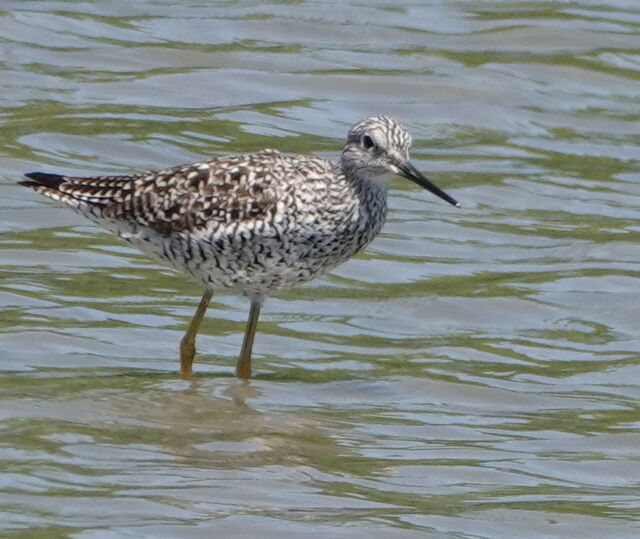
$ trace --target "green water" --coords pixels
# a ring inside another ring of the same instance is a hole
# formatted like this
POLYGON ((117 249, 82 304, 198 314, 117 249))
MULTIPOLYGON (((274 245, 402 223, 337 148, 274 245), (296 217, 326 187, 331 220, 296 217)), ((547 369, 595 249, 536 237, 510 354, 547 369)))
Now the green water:
POLYGON ((640 136, 640 7, 635 0, 446 2, 142 2, 0 1, 0 535, 27 537, 234 537, 449 538, 640 537, 640 136), (249 306, 243 298, 216 295, 203 325, 193 383, 178 379, 177 345, 201 295, 198 286, 138 253, 70 211, 15 184, 25 171, 40 170, 87 174, 141 170, 265 148, 338 157, 348 125, 375 112, 391 114, 407 124, 414 137, 413 162, 463 205, 457 210, 401 179, 391 189, 389 223, 367 251, 321 280, 270 301, 264 306, 254 353, 255 378, 247 385, 232 377, 249 306))

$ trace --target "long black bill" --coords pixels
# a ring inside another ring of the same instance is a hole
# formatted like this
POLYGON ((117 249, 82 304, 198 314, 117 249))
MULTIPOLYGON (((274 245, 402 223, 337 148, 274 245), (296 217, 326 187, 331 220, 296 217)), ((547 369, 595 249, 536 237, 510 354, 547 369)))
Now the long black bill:
POLYGON ((401 175, 414 182, 442 199, 455 206, 459 207, 459 203, 454 199, 430 181, 409 162, 408 162, 398 166, 401 175))

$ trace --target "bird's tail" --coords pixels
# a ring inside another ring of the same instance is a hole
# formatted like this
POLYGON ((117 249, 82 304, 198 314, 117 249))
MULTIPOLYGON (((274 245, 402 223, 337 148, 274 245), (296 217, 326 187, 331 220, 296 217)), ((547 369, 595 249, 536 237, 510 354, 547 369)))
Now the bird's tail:
POLYGON ((32 172, 24 174, 30 180, 18 182, 20 184, 31 188, 42 187, 58 191, 60 185, 66 180, 63 175, 39 172, 32 172))
POLYGON ((78 208, 80 202, 74 197, 72 193, 68 193, 63 187, 70 178, 57 174, 39 172, 25 173, 28 180, 17 182, 32 189, 38 193, 46 196, 54 200, 63 202, 74 208, 78 208))

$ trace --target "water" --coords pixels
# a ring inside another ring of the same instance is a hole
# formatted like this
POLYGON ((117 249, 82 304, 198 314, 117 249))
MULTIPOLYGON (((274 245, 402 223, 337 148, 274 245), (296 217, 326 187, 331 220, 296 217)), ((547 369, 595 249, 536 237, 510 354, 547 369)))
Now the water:
POLYGON ((30 537, 299 537, 637 537, 640 533, 640 325, 637 318, 640 283, 640 138, 640 7, 635 0, 368 3, 142 1, 136 2, 0 2, 0 426, 0 534, 30 537), (216 155, 272 148, 336 157, 349 124, 374 113, 388 113, 407 123, 415 138, 414 163, 463 205, 454 209, 404 180, 394 184, 385 231, 364 254, 321 280, 265 304, 254 352, 255 378, 246 386, 232 377, 249 305, 240 297, 216 296, 203 325, 192 384, 178 379, 177 344, 201 294, 198 286, 153 262, 70 212, 16 185, 22 172, 36 170, 87 173, 121 172, 174 165, 216 155))

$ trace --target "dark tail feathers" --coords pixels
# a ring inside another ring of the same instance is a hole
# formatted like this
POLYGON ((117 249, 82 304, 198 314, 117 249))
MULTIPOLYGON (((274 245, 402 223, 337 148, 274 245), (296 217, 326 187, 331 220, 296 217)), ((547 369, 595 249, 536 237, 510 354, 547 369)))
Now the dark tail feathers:
POLYGON ((37 185, 41 185, 53 189, 57 190, 59 187, 65 180, 64 176, 56 174, 37 172, 25 173, 25 176, 31 180, 19 182, 22 185, 33 187, 37 185))

